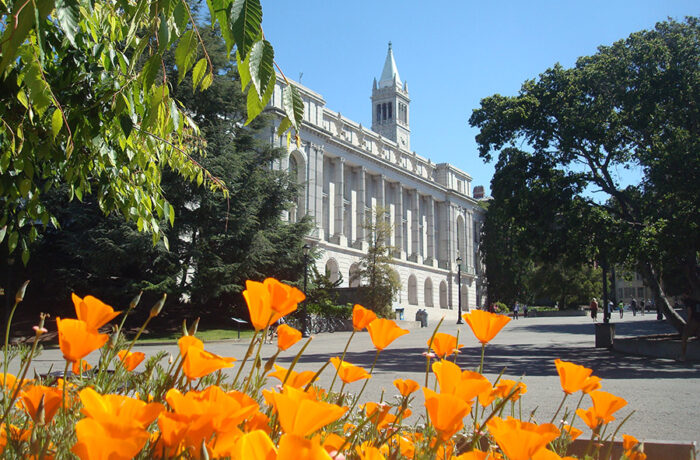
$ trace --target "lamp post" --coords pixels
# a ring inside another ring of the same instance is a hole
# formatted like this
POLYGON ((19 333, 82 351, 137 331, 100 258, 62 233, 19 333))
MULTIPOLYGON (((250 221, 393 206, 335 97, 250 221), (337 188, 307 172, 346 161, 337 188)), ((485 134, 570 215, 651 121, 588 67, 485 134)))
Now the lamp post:
MULTIPOLYGON (((308 272, 309 252, 311 247, 307 242, 303 246, 304 277, 303 288, 303 292, 306 297, 307 292, 308 276, 308 272)), ((306 298, 303 302, 302 325, 302 337, 308 337, 309 335, 307 329, 307 317, 306 298)))
POLYGON ((457 324, 463 324, 462 315, 462 307, 461 284, 461 268, 462 258, 458 255, 457 260, 456 258, 458 273, 457 272, 458 294, 458 317, 457 324))

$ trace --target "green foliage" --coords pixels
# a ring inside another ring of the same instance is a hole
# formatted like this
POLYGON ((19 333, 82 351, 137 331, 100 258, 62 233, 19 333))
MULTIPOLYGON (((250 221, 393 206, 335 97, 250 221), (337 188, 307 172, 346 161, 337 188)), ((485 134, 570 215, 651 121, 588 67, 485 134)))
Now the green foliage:
MULTIPOLYGON (((25 263, 29 260, 29 246, 48 225, 58 225, 55 217, 46 206, 46 192, 65 184, 70 198, 81 201, 91 194, 104 214, 117 213, 137 224, 138 229, 152 234, 154 244, 160 236, 168 247, 162 220, 172 223, 173 209, 162 192, 162 172, 171 170, 183 178, 226 193, 226 186, 205 170, 197 159, 203 147, 198 128, 186 110, 173 97, 169 80, 162 73, 165 56, 174 50, 178 83, 191 74, 192 90, 205 89, 213 83, 214 69, 185 0, 97 3, 84 0, 10 0, 2 4, 0 52, 0 228, 5 228, 2 240, 11 254, 19 250, 25 263)), ((228 54, 235 48, 238 60, 252 63, 248 70, 254 84, 242 87, 247 94, 248 124, 268 102, 276 77, 273 67, 274 53, 270 44, 262 39, 262 9, 258 0, 213 0, 208 3, 212 19, 221 25, 228 54)), ((288 83, 286 91, 293 103, 284 124, 298 130, 304 108, 296 88, 288 83)))
MULTIPOLYGON (((580 58, 571 70, 555 65, 533 80, 526 81, 516 97, 496 95, 484 99, 470 117, 470 124, 481 129, 477 139, 481 156, 488 161, 495 150, 500 154, 493 186, 495 200, 488 211, 496 217, 487 231, 502 231, 497 239, 506 243, 512 263, 531 257, 540 262, 563 259, 571 267, 595 260, 611 263, 626 263, 629 268, 642 273, 674 326, 681 328, 682 322, 665 300, 662 284, 665 273, 672 274, 671 267, 685 267, 685 285, 700 290, 696 266, 700 243, 700 188, 694 186, 700 179, 700 106, 692 101, 700 100, 700 24, 697 18, 688 18, 682 23, 671 21, 657 24, 653 30, 638 32, 609 46, 602 46, 595 55, 580 58), (619 168, 639 168, 644 176, 641 184, 621 187, 616 172, 619 168), (590 199, 591 190, 605 196, 603 200, 590 199), (526 153, 516 148, 525 145, 526 153)), ((489 284, 492 276, 493 265, 489 267, 489 284)), ((490 249, 495 256, 497 248, 492 244, 490 249)))
MULTIPOLYGON (((154 246, 151 237, 117 215, 104 216, 96 199, 88 195, 82 202, 69 200, 68 187, 52 189, 45 196, 46 207, 61 226, 46 228, 32 248, 34 256, 26 269, 11 268, 14 280, 44 280, 32 290, 25 303, 24 313, 51 308, 52 313, 65 315, 71 311, 70 293, 93 293, 114 306, 126 305, 138 290, 144 290, 145 301, 152 302, 164 292, 183 308, 172 304, 156 322, 178 325, 183 315, 192 318, 201 315, 203 323, 220 322, 222 316, 246 316, 245 311, 231 311, 242 306, 241 292, 246 279, 262 280, 266 275, 296 281, 302 271, 301 241, 309 228, 308 220, 288 224, 279 218, 298 195, 297 186, 286 172, 273 170, 267 167, 281 155, 260 138, 260 132, 268 126, 266 117, 260 117, 246 127, 242 126, 247 117, 245 102, 233 62, 227 57, 224 43, 218 30, 205 27, 200 32, 215 74, 209 89, 193 94, 191 79, 198 78, 194 73, 186 75, 181 84, 173 86, 171 93, 201 130, 201 137, 206 143, 206 155, 198 162, 230 189, 228 196, 197 185, 168 170, 162 176, 161 189, 170 209, 157 224, 170 243, 169 251, 161 242, 154 246)), ((176 49, 163 55, 167 79, 175 82, 180 71, 176 49)), ((8 268, 0 265, 0 279, 7 279, 1 272, 8 268)), ((201 49, 195 60, 204 55, 201 49)))
POLYGON ((362 299, 365 307, 371 309, 381 317, 392 317, 391 304, 402 286, 397 273, 391 266, 392 259, 391 254, 392 249, 388 244, 389 238, 393 229, 388 219, 387 210, 377 206, 363 224, 369 245, 367 252, 359 261, 357 275, 362 282, 362 299))

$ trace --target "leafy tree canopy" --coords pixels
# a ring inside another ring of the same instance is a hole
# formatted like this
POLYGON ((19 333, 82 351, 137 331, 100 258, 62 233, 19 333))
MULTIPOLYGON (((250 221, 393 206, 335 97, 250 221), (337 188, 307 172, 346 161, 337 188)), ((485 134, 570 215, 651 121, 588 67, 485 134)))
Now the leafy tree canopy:
MULTIPOLYGON (((210 87, 214 77, 213 65, 206 51, 201 58, 202 40, 186 0, 96 2, 89 0, 6 0, 0 6, 0 242, 6 243, 9 254, 19 249, 24 263, 28 261, 30 244, 47 225, 58 223, 45 204, 44 193, 65 183, 71 199, 93 195, 103 213, 116 212, 135 222, 140 230, 164 237, 163 222, 173 223, 174 209, 164 196, 161 187, 162 171, 169 169, 191 181, 225 191, 226 187, 195 160, 203 144, 196 123, 171 93, 172 86, 163 71, 165 54, 174 51, 178 82, 190 75, 193 90, 210 87)), ((212 0, 208 2, 210 17, 220 25, 228 54, 235 51, 246 96, 247 123, 256 117, 268 102, 275 84, 274 51, 261 30, 262 10, 259 0, 212 0)), ((288 83, 283 98, 287 117, 279 129, 298 128, 304 109, 298 91, 288 83)))
POLYGON ((535 79, 524 82, 518 96, 508 97, 496 95, 485 98, 471 116, 470 124, 481 129, 477 139, 481 157, 489 162, 493 152, 499 152, 498 169, 518 174, 510 159, 526 164, 527 179, 494 183, 492 190, 517 198, 507 208, 522 228, 515 228, 513 238, 537 238, 530 242, 552 253, 582 255, 589 253, 600 261, 623 263, 642 273, 671 321, 679 329, 683 323, 665 299, 663 285, 683 285, 698 292, 700 288, 697 265, 700 242, 700 154, 700 22, 692 17, 682 22, 670 21, 658 23, 653 30, 638 32, 609 46, 602 46, 595 55, 580 58, 573 68, 566 69, 557 64, 535 79), (621 187, 616 172, 618 168, 639 168, 644 176, 641 184, 621 187), (601 201, 592 199, 590 191, 598 192, 608 198, 601 201), (533 196, 527 191, 531 184, 543 185, 533 196), (671 273, 684 273, 683 281, 669 280, 671 273), (554 178, 553 195, 548 197, 547 190, 554 178), (515 151, 516 146, 527 151, 515 151))

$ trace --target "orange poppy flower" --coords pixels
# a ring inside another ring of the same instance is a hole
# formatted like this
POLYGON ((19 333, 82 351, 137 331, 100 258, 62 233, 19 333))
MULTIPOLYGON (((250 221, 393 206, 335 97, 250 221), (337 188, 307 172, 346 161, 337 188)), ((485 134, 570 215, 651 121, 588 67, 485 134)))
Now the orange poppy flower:
POLYGON ((532 460, 578 460, 574 457, 561 457, 555 452, 545 448, 539 450, 532 456, 532 460))
POLYGON ((414 458, 415 454, 415 445, 413 441, 406 436, 397 435, 390 437, 389 443, 395 451, 398 446, 398 452, 404 457, 410 459, 414 458))
POLYGON ((261 430, 269 434, 271 433, 270 420, 263 412, 257 412, 245 421, 244 428, 244 432, 251 432, 257 430, 261 430))
POLYGON ((277 411, 281 427, 286 433, 304 437, 339 419, 348 409, 343 407, 321 401, 310 400, 308 394, 300 390, 285 385, 283 393, 272 393, 271 396, 274 401, 274 406, 277 411))
POLYGON ((463 419, 470 411, 471 405, 455 395, 444 393, 436 393, 429 389, 424 387, 425 405, 431 422, 435 428, 441 440, 446 441, 463 428, 463 419))
POLYGON ((409 379, 397 379, 393 381, 393 383, 399 391, 402 396, 406 397, 418 390, 421 386, 416 381, 409 379))
POLYGON ((455 460, 486 460, 488 456, 489 452, 484 452, 477 449, 473 450, 452 458, 455 460))
POLYGON ((596 431, 602 423, 602 419, 598 417, 594 407, 589 407, 591 408, 585 410, 581 408, 577 409, 576 413, 581 419, 592 431, 596 431))
POLYGON ((396 418, 394 415, 389 413, 392 407, 387 404, 378 404, 374 402, 368 402, 362 405, 362 407, 370 421, 380 430, 381 430, 393 422, 396 418))
POLYGON ((385 453, 388 453, 385 444, 380 448, 372 445, 370 441, 366 441, 355 447, 355 450, 359 459, 362 460, 385 460, 386 458, 385 453))
POLYGON ((583 393, 588 394, 593 391, 597 390, 601 388, 601 378, 594 376, 589 376, 586 380, 582 389, 583 393))
POLYGON ((0 374, 0 386, 7 389, 11 389, 15 384, 17 379, 16 376, 10 373, 5 374, 1 373, 0 374))
POLYGON ((431 344, 430 338, 427 343, 431 348, 438 358, 444 359, 454 353, 458 353, 460 348, 464 346, 463 344, 457 344, 457 338, 452 335, 438 332, 434 336, 431 344))
POLYGON ((432 368, 440 387, 440 393, 452 394, 459 397, 466 402, 470 402, 478 395, 491 390, 491 385, 487 378, 476 372, 468 371, 463 371, 455 364, 446 360, 433 362, 432 368))
POLYGON ((355 331, 359 331, 365 328, 373 321, 377 318, 376 314, 372 311, 356 303, 353 308, 352 321, 353 319, 353 327, 355 331))
POLYGON ((508 316, 496 314, 481 310, 473 310, 470 312, 462 315, 463 317, 470 327, 477 339, 483 344, 490 342, 511 319, 508 316))
POLYGON ((112 394, 102 395, 88 387, 80 391, 79 396, 83 406, 81 412, 85 415, 103 424, 115 422, 132 426, 145 430, 158 416, 165 409, 163 405, 159 403, 147 403, 141 400, 117 394, 112 394))
POLYGON ((213 385, 200 392, 196 391, 190 391, 183 395, 178 389, 170 389, 166 394, 166 400, 175 413, 182 415, 188 418, 190 425, 187 435, 197 448, 202 436, 207 438, 213 430, 225 431, 239 424, 257 412, 259 407, 256 401, 241 392, 224 392, 219 386, 213 385))
POLYGON ((339 452, 339 449, 345 445, 346 438, 343 437, 335 433, 325 433, 314 436, 314 439, 318 439, 318 440, 322 445, 325 450, 333 457, 339 452))
POLYGON ((583 431, 570 425, 564 425, 562 430, 569 434, 568 435, 572 441, 576 439, 582 434, 583 434, 583 431))
POLYGON ((82 374, 93 367, 90 364, 83 360, 78 360, 80 361, 73 362, 71 368, 72 373, 78 375, 82 374))
POLYGON ((333 366, 337 369, 339 378, 346 383, 351 383, 358 380, 371 378, 371 375, 361 367, 352 364, 345 361, 341 361, 337 356, 329 359, 333 366))
POLYGON ((257 332, 297 309, 297 304, 305 299, 305 295, 298 289, 280 282, 273 278, 266 278, 263 283, 248 280, 246 283, 246 289, 243 294, 247 304, 251 321, 257 332))
POLYGON ((71 362, 76 362, 82 359, 93 351, 102 347, 108 341, 109 337, 107 334, 101 334, 89 329, 87 324, 83 321, 75 319, 62 319, 57 316, 56 323, 57 321, 59 343, 64 359, 71 362))
MULTIPOLYGON (((311 371, 305 371, 297 373, 297 372, 292 370, 291 373, 287 379, 285 385, 288 385, 297 388, 305 387, 312 379, 315 375, 315 372, 311 371)), ((288 370, 274 363, 275 371, 268 374, 268 377, 274 377, 283 382, 287 375, 288 370)))
MULTIPOLYGON (((300 459, 319 460, 332 460, 330 456, 317 439, 306 439, 302 436, 288 433, 281 436, 277 456, 277 460, 296 460, 300 459)), ((247 457, 238 457, 241 458, 249 458, 247 457)))
POLYGON ((628 451, 634 448, 639 442, 634 436, 623 434, 623 450, 628 451))
POLYGON ((547 444, 559 436, 559 430, 553 424, 545 424, 537 425, 529 422, 525 422, 509 417, 505 420, 498 417, 493 417, 487 424, 489 431, 495 440, 509 460, 530 460, 539 450, 544 448, 547 444))
MULTIPOLYGON (((250 459, 275 460, 278 456, 277 449, 267 433, 261 430, 255 430, 240 436, 236 441, 230 457, 242 459, 250 459)), ((218 439, 217 444, 218 447, 218 439)))
POLYGON ((178 345, 184 357, 182 369, 186 376, 191 379, 195 379, 209 374, 223 368, 232 367, 236 358, 221 357, 203 349, 203 342, 193 336, 183 336, 178 341, 178 345))
POLYGON ((89 417, 76 422, 75 429, 78 442, 73 446, 72 450, 81 460, 104 459, 125 460, 134 458, 142 449, 149 437, 149 432, 132 425, 119 423, 115 420, 103 423, 89 417))
POLYGON ((145 358, 145 354, 141 352, 129 352, 126 350, 122 350, 118 352, 118 356, 122 365, 123 365, 125 369, 129 371, 133 371, 145 358))
POLYGON ((566 394, 572 394, 577 392, 583 388, 586 384, 587 380, 592 373, 592 369, 566 361, 555 359, 555 365, 560 378, 561 387, 566 394))
POLYGON ((604 423, 608 423, 616 419, 611 414, 628 404, 626 400, 620 397, 618 397, 607 392, 598 390, 589 393, 593 402, 593 406, 598 417, 602 419, 604 423))
POLYGON ((115 312, 113 308, 94 297, 89 295, 82 299, 73 292, 72 298, 75 308, 77 319, 85 322, 89 330, 96 332, 101 327, 119 315, 121 311, 115 312))
POLYGON ((521 382, 515 382, 514 380, 506 379, 501 379, 491 391, 482 393, 479 396, 479 401, 482 406, 485 407, 492 403, 495 398, 505 398, 515 390, 511 397, 511 401, 517 401, 523 394, 527 392, 527 388, 525 384, 521 382))
POLYGON ((381 350, 385 349, 390 344, 399 337, 409 333, 409 331, 401 328, 392 320, 384 319, 376 319, 367 326, 367 329, 370 334, 371 339, 376 349, 381 350))
POLYGON ((21 404, 26 413, 30 416, 35 423, 40 422, 39 418, 43 415, 43 420, 46 424, 50 423, 60 406, 62 399, 62 394, 61 390, 55 387, 50 387, 39 385, 32 385, 20 392, 20 398, 21 404), (41 403, 43 397, 43 414, 39 414, 39 410, 41 403))
POLYGON ((285 324, 282 324, 277 327, 277 340, 278 348, 283 351, 286 350, 299 341, 302 337, 302 333, 298 330, 292 327, 285 324))

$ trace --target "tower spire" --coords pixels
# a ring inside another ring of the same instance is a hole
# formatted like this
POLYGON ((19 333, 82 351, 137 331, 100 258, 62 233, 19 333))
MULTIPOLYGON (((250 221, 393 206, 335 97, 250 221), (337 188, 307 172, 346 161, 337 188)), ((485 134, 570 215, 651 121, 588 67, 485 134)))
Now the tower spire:
POLYGON ((387 53, 383 69, 378 84, 375 78, 372 87, 372 130, 397 143, 400 149, 410 152, 410 140, 409 109, 410 99, 408 93, 407 85, 401 81, 393 54, 392 44, 389 40, 387 53))
POLYGON ((401 81, 397 67, 395 61, 393 54, 391 41, 389 41, 387 54, 381 76, 379 80, 379 87, 387 87, 397 85, 401 86, 401 81))

